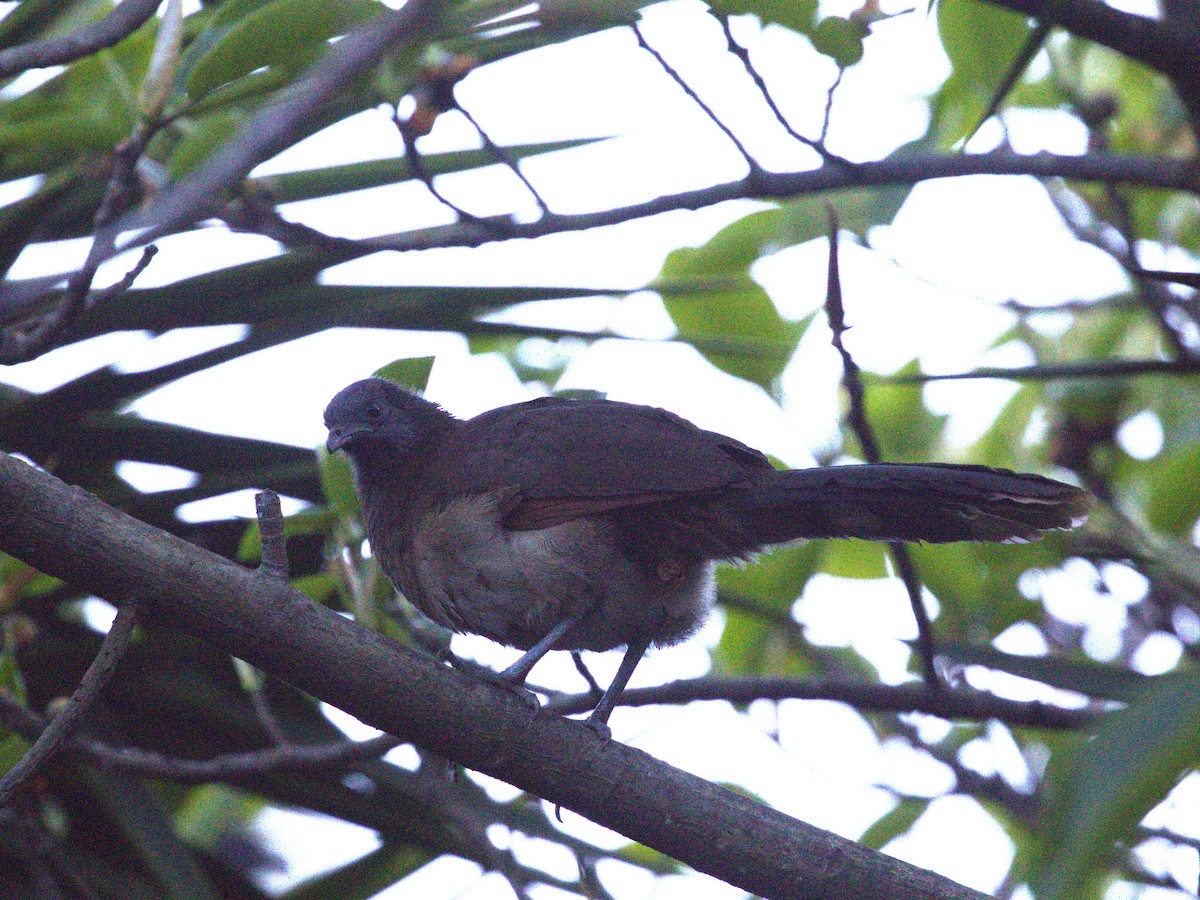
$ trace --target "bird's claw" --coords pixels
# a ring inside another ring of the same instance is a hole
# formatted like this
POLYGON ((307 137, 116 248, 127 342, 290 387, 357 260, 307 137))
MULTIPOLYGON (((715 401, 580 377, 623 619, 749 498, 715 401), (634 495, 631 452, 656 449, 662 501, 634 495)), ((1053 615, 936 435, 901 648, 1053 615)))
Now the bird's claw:
POLYGON ((536 694, 532 691, 522 685, 507 682, 508 689, 524 702, 533 712, 535 715, 541 712, 541 703, 536 694))
POLYGON ((612 734, 611 729, 606 722, 590 717, 586 719, 582 720, 582 724, 594 732, 601 740, 606 747, 612 741, 612 734))
POLYGON ((447 651, 449 663, 454 667, 472 674, 480 680, 513 694, 517 697, 536 714, 541 711, 541 703, 536 694, 517 681, 503 673, 499 673, 489 668, 454 655, 447 651))

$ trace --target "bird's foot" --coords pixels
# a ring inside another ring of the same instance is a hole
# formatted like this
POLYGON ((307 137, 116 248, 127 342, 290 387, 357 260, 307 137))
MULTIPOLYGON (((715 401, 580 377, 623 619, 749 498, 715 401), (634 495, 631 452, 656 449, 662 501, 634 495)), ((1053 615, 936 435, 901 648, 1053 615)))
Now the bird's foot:
POLYGON ((612 740, 612 734, 611 729, 605 721, 590 716, 586 719, 582 720, 582 724, 594 732, 601 740, 606 747, 612 740))
POLYGON ((487 667, 466 659, 457 656, 447 651, 447 658, 451 665, 472 675, 482 681, 502 689, 519 697, 535 714, 541 710, 541 703, 536 694, 510 675, 507 671, 498 673, 487 667))

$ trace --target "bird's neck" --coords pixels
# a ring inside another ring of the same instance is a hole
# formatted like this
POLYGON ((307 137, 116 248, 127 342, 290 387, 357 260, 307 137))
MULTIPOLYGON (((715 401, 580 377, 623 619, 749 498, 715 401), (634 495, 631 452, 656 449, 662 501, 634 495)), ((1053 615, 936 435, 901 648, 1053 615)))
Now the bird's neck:
POLYGON ((399 449, 385 444, 361 448, 354 455, 355 470, 365 518, 369 532, 381 527, 404 531, 412 521, 426 511, 419 507, 433 496, 428 485, 428 477, 440 454, 440 447, 446 435, 440 428, 414 445, 399 449))

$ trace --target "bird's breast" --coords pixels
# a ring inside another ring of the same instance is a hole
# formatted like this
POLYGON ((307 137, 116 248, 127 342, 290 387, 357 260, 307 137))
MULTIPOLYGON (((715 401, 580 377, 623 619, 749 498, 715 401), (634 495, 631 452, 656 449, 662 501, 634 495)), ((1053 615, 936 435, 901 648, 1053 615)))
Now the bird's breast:
POLYGON ((507 509, 502 492, 460 497, 419 517, 407 531, 407 539, 376 550, 387 575, 416 607, 436 622, 455 631, 480 634, 504 644, 526 650, 559 623, 572 616, 584 616, 580 624, 566 634, 557 649, 607 650, 647 637, 669 644, 691 633, 706 616, 711 594, 711 566, 694 564, 668 572, 647 570, 620 552, 610 523, 601 518, 579 518, 544 529, 509 530, 502 524, 507 509))

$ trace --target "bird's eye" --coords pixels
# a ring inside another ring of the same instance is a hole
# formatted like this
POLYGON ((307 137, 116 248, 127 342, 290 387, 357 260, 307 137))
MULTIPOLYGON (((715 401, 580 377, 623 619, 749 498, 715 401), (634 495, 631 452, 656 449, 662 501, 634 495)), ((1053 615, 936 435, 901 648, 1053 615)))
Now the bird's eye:
POLYGON ((376 405, 371 405, 366 407, 365 412, 367 419, 373 423, 377 423, 381 421, 383 416, 382 409, 376 405))

